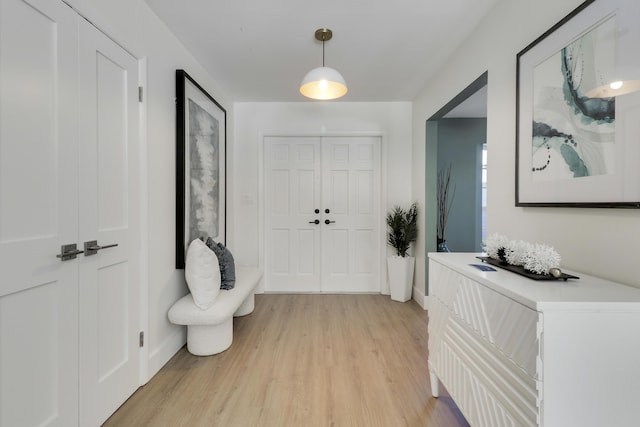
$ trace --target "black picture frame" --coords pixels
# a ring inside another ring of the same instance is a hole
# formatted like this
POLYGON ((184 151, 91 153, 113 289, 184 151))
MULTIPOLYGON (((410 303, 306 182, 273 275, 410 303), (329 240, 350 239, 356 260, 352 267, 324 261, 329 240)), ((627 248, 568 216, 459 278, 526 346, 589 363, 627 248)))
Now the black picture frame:
POLYGON ((176 239, 175 261, 177 269, 183 269, 185 265, 186 251, 190 242, 198 237, 209 237, 226 245, 226 111, 214 98, 183 70, 178 69, 176 73, 176 239))
POLYGON ((637 0, 587 0, 524 49, 517 54, 516 113, 516 165, 515 206, 523 207, 640 208, 640 144, 638 140, 640 133, 640 92, 599 98, 594 88, 611 81, 605 79, 631 69, 639 72, 635 79, 640 79, 640 55, 637 48, 640 32, 636 21, 640 11, 637 0))

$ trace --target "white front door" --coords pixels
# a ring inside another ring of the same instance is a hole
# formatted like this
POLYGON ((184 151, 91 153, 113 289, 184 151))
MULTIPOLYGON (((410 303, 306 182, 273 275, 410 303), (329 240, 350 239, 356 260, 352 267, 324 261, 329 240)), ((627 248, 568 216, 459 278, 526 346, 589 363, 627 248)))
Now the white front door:
POLYGON ((380 158, 380 137, 330 137, 322 140, 323 163, 323 206, 324 220, 322 225, 322 292, 380 292, 379 268, 380 258, 380 176, 379 172, 380 158))
POLYGON ((63 244, 78 243, 78 151, 77 122, 68 118, 77 116, 77 68, 75 14, 64 4, 48 0, 37 1, 1 0, 0 5, 0 426, 73 426, 78 424, 78 259, 64 261, 56 257, 63 244))
POLYGON ((265 206, 265 256, 266 260, 265 289, 270 292, 380 292, 379 266, 380 250, 380 137, 325 137, 268 137, 264 138, 265 206))
POLYGON ((80 425, 100 425, 139 387, 139 254, 138 175, 137 168, 139 164, 137 60, 82 18, 79 27, 80 147, 79 237, 85 253, 80 261, 80 425), (106 247, 97 250, 85 249, 85 242, 95 242, 96 247, 106 247))
POLYGON ((0 427, 98 425, 138 387, 139 283, 138 188, 136 168, 138 160, 137 62, 60 1, 47 0, 0 0, 0 427), (83 252, 85 241, 97 240, 98 246, 116 242, 119 246, 97 251, 95 255, 80 254, 72 259, 60 259, 61 245, 74 244, 83 252))
POLYGON ((320 213, 320 201, 321 165, 319 137, 267 137, 265 141, 265 190, 267 243, 266 247, 267 267, 267 287, 270 292, 320 292, 320 277, 321 256, 320 235, 320 213))

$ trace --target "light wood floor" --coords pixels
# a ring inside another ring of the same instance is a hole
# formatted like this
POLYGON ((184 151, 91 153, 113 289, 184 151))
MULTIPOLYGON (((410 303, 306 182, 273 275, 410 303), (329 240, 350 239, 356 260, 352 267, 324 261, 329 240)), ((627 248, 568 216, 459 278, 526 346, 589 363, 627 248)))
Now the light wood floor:
POLYGON ((104 425, 109 426, 322 426, 409 426, 454 427, 468 425, 443 388, 438 399, 431 397, 427 364, 427 313, 414 302, 398 303, 383 295, 256 295, 256 310, 249 316, 234 319, 234 342, 228 350, 215 356, 196 357, 181 349, 150 382, 137 391, 104 425))

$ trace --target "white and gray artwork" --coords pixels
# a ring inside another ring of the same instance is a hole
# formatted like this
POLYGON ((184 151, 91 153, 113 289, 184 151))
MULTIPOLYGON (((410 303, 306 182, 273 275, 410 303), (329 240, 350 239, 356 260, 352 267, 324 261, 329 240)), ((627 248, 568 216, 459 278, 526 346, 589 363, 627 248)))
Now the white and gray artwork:
POLYGON ((597 26, 536 66, 534 70, 533 87, 533 104, 532 173, 533 181, 543 181, 577 179, 591 176, 611 174, 615 172, 615 98, 590 98, 585 94, 588 90, 606 83, 606 76, 610 75, 615 63, 615 35, 616 27, 615 16, 597 26))
POLYGON ((189 164, 188 168, 189 180, 189 191, 190 197, 187 208, 189 221, 187 242, 203 236, 210 236, 214 238, 219 235, 220 181, 219 144, 219 121, 189 98, 189 120, 188 124, 189 140, 189 164))

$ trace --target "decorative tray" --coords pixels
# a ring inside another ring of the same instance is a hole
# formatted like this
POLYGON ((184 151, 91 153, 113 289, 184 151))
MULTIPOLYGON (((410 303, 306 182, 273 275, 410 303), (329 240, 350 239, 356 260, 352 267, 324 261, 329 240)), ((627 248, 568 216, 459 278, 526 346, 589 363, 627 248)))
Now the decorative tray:
POLYGON ((579 279, 579 277, 570 274, 562 273, 559 277, 555 277, 550 274, 540 274, 534 273, 527 271, 521 266, 515 266, 499 260, 488 257, 479 256, 475 258, 477 258, 488 264, 504 269, 523 276, 535 280, 562 280, 566 281, 568 279, 579 279))

